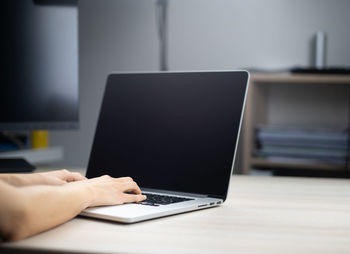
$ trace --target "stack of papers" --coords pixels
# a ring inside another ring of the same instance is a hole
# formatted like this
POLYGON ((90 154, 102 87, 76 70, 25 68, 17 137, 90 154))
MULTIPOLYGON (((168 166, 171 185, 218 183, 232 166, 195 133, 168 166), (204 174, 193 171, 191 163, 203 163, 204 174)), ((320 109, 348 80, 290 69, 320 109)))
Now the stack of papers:
POLYGON ((292 127, 270 126, 258 126, 256 138, 257 138, 257 148, 255 154, 258 157, 276 161, 291 162, 319 162, 339 164, 345 164, 349 155, 349 146, 350 142, 349 137, 349 133, 343 128, 300 128, 292 127))

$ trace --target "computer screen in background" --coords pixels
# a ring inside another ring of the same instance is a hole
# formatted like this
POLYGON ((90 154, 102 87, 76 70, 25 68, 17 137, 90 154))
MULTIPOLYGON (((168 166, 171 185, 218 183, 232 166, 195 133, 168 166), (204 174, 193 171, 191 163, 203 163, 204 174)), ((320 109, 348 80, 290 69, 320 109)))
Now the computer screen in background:
MULTIPOLYGON (((3 2, 0 12, 0 25, 2 34, 0 42, 0 126, 1 142, 5 141, 4 152, 8 139, 10 144, 13 137, 7 132, 60 129, 76 129, 79 125, 78 61, 78 15, 77 0, 12 0, 3 2)), ((9 160, 1 163, 7 170, 11 167, 9 160)), ((17 142, 11 143, 15 146, 20 143, 22 136, 16 138, 17 142)), ((14 171, 23 163, 14 162, 14 171)))

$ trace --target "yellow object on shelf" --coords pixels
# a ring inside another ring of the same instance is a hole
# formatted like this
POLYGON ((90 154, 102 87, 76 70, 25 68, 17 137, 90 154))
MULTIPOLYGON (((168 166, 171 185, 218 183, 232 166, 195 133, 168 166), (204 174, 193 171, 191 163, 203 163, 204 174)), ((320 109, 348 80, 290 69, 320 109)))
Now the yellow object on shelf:
POLYGON ((49 134, 47 130, 36 130, 31 132, 31 144, 32 148, 36 149, 37 148, 48 148, 49 144, 49 134))

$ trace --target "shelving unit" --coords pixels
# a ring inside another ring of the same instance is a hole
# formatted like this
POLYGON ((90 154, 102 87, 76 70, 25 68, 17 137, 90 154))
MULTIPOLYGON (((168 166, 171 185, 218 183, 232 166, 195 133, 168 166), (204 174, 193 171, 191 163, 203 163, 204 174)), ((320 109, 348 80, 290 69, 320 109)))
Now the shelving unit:
POLYGON ((254 130, 257 125, 264 124, 269 124, 269 109, 268 102, 270 98, 269 90, 273 87, 287 85, 302 91, 308 85, 318 86, 316 85, 329 86, 331 90, 333 86, 340 85, 350 88, 350 75, 299 74, 280 73, 280 74, 251 73, 250 82, 243 124, 242 135, 242 147, 243 151, 242 158, 242 174, 249 174, 251 168, 267 168, 317 170, 321 170, 344 171, 344 166, 326 163, 307 163, 270 161, 266 159, 254 157, 255 141, 255 137, 254 130))
POLYGON ((40 149, 27 149, 11 151, 3 152, 0 153, 0 159, 3 158, 22 158, 26 159, 29 163, 36 165, 45 165, 63 160, 64 155, 63 148, 61 147, 48 147, 50 148, 40 149))

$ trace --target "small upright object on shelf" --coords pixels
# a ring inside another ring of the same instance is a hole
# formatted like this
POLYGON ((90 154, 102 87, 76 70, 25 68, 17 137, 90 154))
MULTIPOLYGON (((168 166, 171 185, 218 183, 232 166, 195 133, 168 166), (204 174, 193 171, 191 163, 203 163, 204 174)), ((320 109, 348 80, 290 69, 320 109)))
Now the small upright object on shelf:
POLYGON ((32 148, 37 149, 48 148, 49 146, 49 135, 47 130, 36 130, 31 132, 31 140, 32 148))
POLYGON ((326 35, 324 32, 320 31, 316 33, 315 38, 315 65, 316 69, 322 69, 326 67, 326 35))

